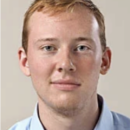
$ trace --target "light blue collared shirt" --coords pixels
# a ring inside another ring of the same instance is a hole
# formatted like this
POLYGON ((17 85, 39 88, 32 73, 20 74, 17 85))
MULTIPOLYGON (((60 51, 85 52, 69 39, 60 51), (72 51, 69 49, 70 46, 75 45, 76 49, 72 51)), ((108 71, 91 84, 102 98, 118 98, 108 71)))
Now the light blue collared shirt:
MULTIPOLYGON (((111 112, 108 108, 106 104, 101 96, 98 96, 99 101, 99 105, 101 108, 101 112, 100 117, 94 129, 95 130, 130 130, 130 119, 120 114, 114 113, 116 112, 111 112)), ((29 118, 17 123, 11 128, 8 130, 45 130, 40 121, 38 115, 38 105, 35 109, 34 114, 33 116, 29 118)))

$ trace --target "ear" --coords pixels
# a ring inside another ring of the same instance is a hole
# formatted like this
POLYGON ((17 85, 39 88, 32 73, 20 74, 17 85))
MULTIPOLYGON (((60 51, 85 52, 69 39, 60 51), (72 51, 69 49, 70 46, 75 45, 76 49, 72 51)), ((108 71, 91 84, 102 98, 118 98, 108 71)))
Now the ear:
POLYGON ((27 55, 24 49, 21 47, 20 49, 19 47, 18 54, 18 55, 20 67, 22 71, 26 76, 30 76, 30 71, 28 63, 27 55))
POLYGON ((100 73, 103 75, 105 75, 109 69, 111 64, 111 55, 112 55, 111 51, 109 47, 106 47, 106 49, 103 53, 102 57, 102 61, 100 73))

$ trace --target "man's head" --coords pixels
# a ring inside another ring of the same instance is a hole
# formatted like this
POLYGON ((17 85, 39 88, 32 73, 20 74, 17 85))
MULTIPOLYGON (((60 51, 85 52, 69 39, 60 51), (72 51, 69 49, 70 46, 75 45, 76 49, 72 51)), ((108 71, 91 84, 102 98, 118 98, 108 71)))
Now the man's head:
POLYGON ((71 1, 67 1, 59 0, 61 4, 57 4, 53 1, 48 1, 44 6, 35 6, 38 4, 43 5, 44 1, 40 0, 31 6, 37 11, 33 10, 25 27, 27 30, 23 34, 27 36, 27 40, 24 41, 24 48, 19 48, 19 57, 21 68, 25 75, 31 76, 34 87, 35 88, 39 98, 39 104, 43 104, 48 107, 60 113, 65 114, 64 112, 76 113, 80 111, 85 109, 87 107, 91 107, 88 109, 94 109, 97 102, 96 96, 99 74, 105 74, 110 66, 111 57, 111 53, 110 48, 106 47, 106 43, 100 41, 106 41, 101 39, 101 38, 105 39, 105 27, 104 27, 102 15, 100 14, 102 19, 99 23, 95 14, 98 9, 94 9, 91 1, 86 2, 87 6, 83 4, 73 2, 75 6, 68 4, 71 1), (61 8, 64 4, 64 10, 61 8), (48 5, 49 2, 52 5, 48 5), (91 7, 93 11, 89 9, 91 7))
MULTIPOLYGON (((65 11, 72 12, 75 6, 77 5, 84 6, 92 12, 95 17, 99 25, 99 35, 102 47, 103 52, 104 51, 106 47, 106 43, 105 30, 104 18, 102 14, 98 8, 94 4, 91 0, 35 0, 30 7, 26 13, 25 16, 23 28, 22 41, 22 46, 27 54, 28 43, 28 39, 29 31, 28 25, 30 18, 34 12, 38 11, 49 12, 53 15, 58 14, 65 11)), ((85 15, 87 14, 83 14, 81 15, 85 15)))

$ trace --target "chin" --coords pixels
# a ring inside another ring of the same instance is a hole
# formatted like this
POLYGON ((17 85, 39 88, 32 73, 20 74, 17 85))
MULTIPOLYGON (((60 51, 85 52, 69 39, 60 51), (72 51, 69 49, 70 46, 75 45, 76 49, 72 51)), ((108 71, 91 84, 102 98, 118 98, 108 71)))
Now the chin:
POLYGON ((49 107, 55 111, 55 112, 64 116, 75 116, 73 115, 77 114, 78 111, 81 111, 82 107, 83 109, 83 104, 85 103, 81 103, 81 102, 78 98, 74 96, 62 95, 62 96, 57 97, 59 98, 55 98, 51 97, 50 100, 44 100, 44 103, 49 107))

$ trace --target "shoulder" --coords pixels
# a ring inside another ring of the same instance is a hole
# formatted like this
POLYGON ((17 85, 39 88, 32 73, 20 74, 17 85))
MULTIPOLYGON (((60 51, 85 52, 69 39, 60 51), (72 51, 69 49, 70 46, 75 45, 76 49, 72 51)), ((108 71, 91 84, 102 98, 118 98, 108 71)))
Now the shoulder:
POLYGON ((30 130, 30 124, 32 117, 30 117, 28 118, 23 120, 19 122, 12 126, 9 130, 30 130))
POLYGON ((121 130, 130 130, 130 118, 127 117, 123 115, 118 113, 112 112, 113 119, 114 125, 116 128, 116 129, 121 130))

